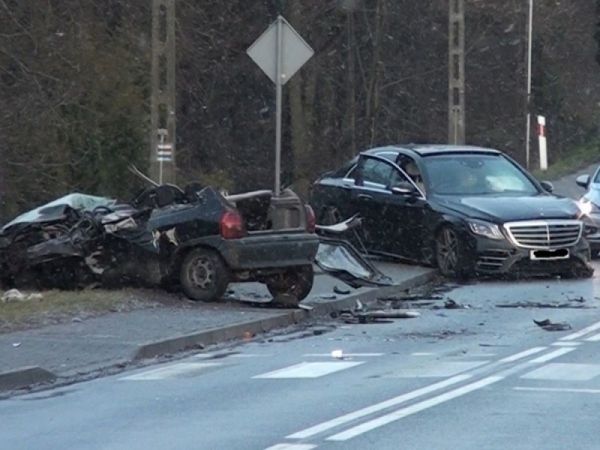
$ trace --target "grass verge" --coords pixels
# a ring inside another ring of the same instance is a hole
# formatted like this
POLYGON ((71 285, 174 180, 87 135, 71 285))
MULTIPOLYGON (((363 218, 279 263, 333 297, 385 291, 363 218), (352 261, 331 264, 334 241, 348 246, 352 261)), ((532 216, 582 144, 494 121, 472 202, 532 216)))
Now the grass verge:
POLYGON ((538 169, 533 171, 533 175, 539 179, 550 180, 554 180, 573 173, 583 168, 600 160, 600 142, 593 142, 572 149, 553 164, 549 166, 547 171, 542 171, 538 169))
MULTIPOLYGON (((99 289, 97 290, 67 291, 54 290, 41 292, 43 298, 7 303, 0 303, 0 333, 64 322, 76 317, 81 319, 113 312, 125 311, 147 307, 158 306, 157 302, 148 298, 137 290, 111 290, 99 289)), ((26 296, 28 292, 22 291, 26 296)))

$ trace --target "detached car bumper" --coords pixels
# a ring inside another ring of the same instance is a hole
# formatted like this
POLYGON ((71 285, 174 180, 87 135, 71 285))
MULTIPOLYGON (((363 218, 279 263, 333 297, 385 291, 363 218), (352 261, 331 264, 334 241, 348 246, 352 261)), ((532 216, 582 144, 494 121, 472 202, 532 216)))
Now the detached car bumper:
POLYGON ((590 247, 587 241, 581 238, 575 245, 563 248, 568 255, 550 252, 546 253, 541 249, 541 253, 537 251, 532 255, 533 249, 518 247, 508 240, 494 240, 481 237, 475 237, 475 256, 476 260, 475 271, 484 274, 515 274, 548 275, 571 273, 575 270, 594 271, 588 264, 590 257, 590 247))

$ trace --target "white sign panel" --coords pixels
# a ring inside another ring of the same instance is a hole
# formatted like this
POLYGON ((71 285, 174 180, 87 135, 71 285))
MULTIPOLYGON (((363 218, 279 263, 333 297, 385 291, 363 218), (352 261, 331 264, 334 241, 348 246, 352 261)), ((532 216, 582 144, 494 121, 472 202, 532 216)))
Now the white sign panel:
MULTIPOLYGON (((283 17, 279 17, 282 22, 281 37, 282 42, 281 55, 281 84, 285 84, 314 54, 313 50, 283 17)), ((277 76, 277 19, 267 29, 249 48, 247 52, 250 57, 265 73, 276 84, 277 76)))

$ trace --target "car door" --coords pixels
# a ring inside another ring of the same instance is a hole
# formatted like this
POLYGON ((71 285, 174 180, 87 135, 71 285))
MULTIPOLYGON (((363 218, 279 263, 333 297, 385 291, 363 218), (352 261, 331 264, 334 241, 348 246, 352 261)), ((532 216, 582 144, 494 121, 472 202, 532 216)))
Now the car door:
POLYGON ((421 195, 416 187, 400 169, 397 165, 385 158, 363 154, 359 160, 354 175, 355 186, 352 191, 352 201, 356 210, 360 213, 363 220, 363 228, 367 245, 372 250, 413 259, 414 255, 413 246, 410 241, 415 238, 415 231, 418 227, 420 213, 417 204, 421 195))

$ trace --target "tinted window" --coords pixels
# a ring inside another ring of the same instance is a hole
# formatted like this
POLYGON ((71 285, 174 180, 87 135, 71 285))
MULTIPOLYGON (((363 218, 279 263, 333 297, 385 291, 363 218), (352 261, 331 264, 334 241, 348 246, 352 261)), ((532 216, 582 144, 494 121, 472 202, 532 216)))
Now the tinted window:
POLYGON ((500 194, 533 195, 538 194, 538 189, 515 165, 501 155, 442 155, 423 158, 424 163, 429 179, 429 189, 439 194, 458 195, 487 195, 500 194))
POLYGON ((393 172, 394 170, 392 166, 381 161, 369 158, 365 158, 362 164, 362 176, 363 182, 370 182, 388 186, 393 172))

